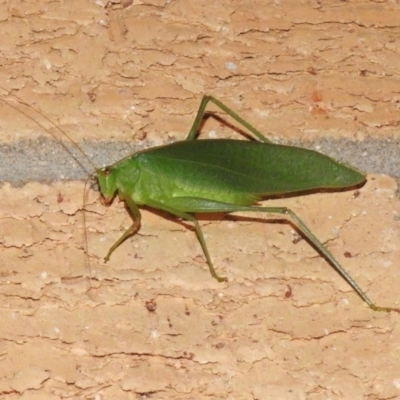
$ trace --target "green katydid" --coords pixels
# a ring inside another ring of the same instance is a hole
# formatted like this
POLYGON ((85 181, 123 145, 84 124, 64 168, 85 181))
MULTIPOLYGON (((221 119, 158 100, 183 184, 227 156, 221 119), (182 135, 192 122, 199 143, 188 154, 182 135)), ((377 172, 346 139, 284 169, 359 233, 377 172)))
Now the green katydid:
POLYGON ((137 152, 109 166, 94 170, 105 205, 110 205, 117 194, 125 203, 134 222, 129 228, 110 249, 105 258, 106 262, 120 244, 139 230, 141 222, 140 205, 168 212, 176 217, 192 222, 208 264, 212 276, 220 282, 227 280, 217 274, 212 261, 200 226, 194 213, 264 212, 289 216, 301 233, 347 282, 370 308, 376 311, 393 311, 400 312, 398 308, 383 307, 375 305, 333 256, 296 214, 286 207, 267 207, 253 205, 256 201, 273 196, 286 194, 299 195, 320 190, 339 190, 361 186, 366 180, 365 175, 353 168, 315 151, 291 146, 273 144, 256 129, 227 106, 212 96, 204 96, 202 100, 194 122, 186 140, 137 152), (251 141, 220 139, 195 140, 207 106, 210 101, 252 133, 260 141, 251 141))
POLYGON ((105 258, 106 262, 116 248, 125 240, 136 233, 140 227, 141 215, 138 206, 144 205, 171 213, 175 216, 192 222, 206 258, 212 276, 219 281, 227 280, 218 275, 214 268, 202 231, 194 213, 224 212, 228 213, 241 211, 283 214, 290 217, 302 233, 373 310, 380 311, 400 311, 395 308, 381 307, 374 304, 345 270, 295 213, 285 207, 263 207, 251 205, 258 200, 270 196, 290 193, 297 194, 324 189, 341 189, 359 186, 366 181, 365 175, 354 169, 317 152, 296 147, 273 144, 256 129, 225 105, 212 96, 204 96, 202 100, 194 122, 186 140, 138 152, 110 166, 96 170, 97 178, 102 196, 106 204, 110 204, 117 193, 126 204, 134 220, 133 224, 110 249, 105 258), (207 104, 211 101, 249 131, 261 141, 248 141, 220 139, 195 141, 207 104))

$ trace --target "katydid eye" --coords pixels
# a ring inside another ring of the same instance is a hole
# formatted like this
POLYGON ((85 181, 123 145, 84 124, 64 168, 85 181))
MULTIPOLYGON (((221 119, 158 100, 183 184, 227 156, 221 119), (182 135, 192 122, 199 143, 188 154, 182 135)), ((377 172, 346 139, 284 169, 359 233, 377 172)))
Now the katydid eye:
POLYGON ((104 172, 104 174, 107 178, 111 173, 111 168, 107 167, 106 167, 103 172, 104 172))

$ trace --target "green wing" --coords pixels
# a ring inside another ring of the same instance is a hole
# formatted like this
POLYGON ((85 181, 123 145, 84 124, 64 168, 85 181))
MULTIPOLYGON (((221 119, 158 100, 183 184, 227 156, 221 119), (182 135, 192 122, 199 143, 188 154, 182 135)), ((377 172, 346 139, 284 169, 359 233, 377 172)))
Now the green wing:
POLYGON ((154 148, 138 153, 136 157, 142 169, 154 176, 172 183, 176 186, 175 196, 197 196, 222 201, 232 202, 236 204, 249 204, 262 197, 287 193, 297 193, 311 190, 341 188, 354 186, 365 181, 365 176, 356 170, 319 153, 314 151, 295 147, 248 141, 216 139, 212 140, 195 140, 178 142, 168 145, 154 148))

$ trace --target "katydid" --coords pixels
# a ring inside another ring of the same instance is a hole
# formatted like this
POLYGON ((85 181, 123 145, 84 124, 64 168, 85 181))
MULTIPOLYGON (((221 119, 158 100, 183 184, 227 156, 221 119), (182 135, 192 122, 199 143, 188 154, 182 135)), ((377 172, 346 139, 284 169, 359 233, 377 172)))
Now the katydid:
POLYGON ((185 140, 140 151, 109 166, 95 170, 103 202, 109 206, 117 194, 125 203, 134 222, 109 250, 105 258, 107 262, 113 252, 128 238, 136 233, 140 229, 141 217, 139 206, 146 206, 164 211, 193 224, 212 276, 220 282, 227 280, 217 274, 212 261, 200 226, 194 213, 204 213, 261 212, 284 215, 290 218, 301 233, 311 244, 336 270, 347 282, 370 308, 376 311, 393 311, 400 312, 399 308, 381 307, 372 302, 348 273, 297 215, 286 207, 268 207, 252 205, 259 200, 279 195, 297 195, 324 190, 341 190, 362 186, 366 181, 366 176, 353 168, 315 151, 296 147, 274 144, 256 129, 227 106, 212 96, 204 96, 189 134, 185 140), (253 141, 218 139, 195 140, 207 106, 210 101, 243 126, 258 139, 253 141))
POLYGON ((141 218, 139 206, 143 205, 165 211, 177 217, 193 223, 208 264, 212 276, 220 282, 227 279, 218 275, 213 265, 202 231, 194 213, 230 212, 262 212, 288 215, 301 232, 316 249, 320 252, 368 305, 372 309, 378 311, 400 311, 400 309, 376 306, 332 255, 295 213, 285 207, 263 207, 251 205, 256 201, 269 196, 288 194, 303 194, 310 191, 344 189, 362 185, 366 180, 365 175, 355 169, 314 151, 296 147, 273 144, 256 129, 224 104, 212 96, 204 96, 202 100, 193 125, 185 141, 180 141, 167 145, 140 151, 110 166, 96 170, 100 191, 106 205, 111 204, 116 194, 125 202, 134 221, 130 227, 110 249, 105 258, 107 262, 111 255, 120 244, 139 230, 141 218), (250 131, 260 141, 248 141, 223 139, 195 140, 207 105, 210 101, 250 131))

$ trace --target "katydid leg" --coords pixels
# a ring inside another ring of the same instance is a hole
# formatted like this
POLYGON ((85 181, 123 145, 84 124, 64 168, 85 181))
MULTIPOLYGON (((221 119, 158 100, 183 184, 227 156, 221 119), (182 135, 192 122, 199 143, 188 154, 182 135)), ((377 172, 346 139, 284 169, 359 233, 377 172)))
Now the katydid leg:
POLYGON ((140 227, 141 221, 141 214, 139 209, 132 199, 125 195, 124 200, 126 205, 131 215, 134 222, 133 223, 109 250, 104 260, 105 262, 109 261, 111 255, 118 247, 122 243, 128 238, 136 233, 140 227))
POLYGON ((216 280, 220 282, 227 281, 227 277, 220 277, 217 273, 213 265, 202 231, 199 224, 197 220, 194 216, 190 214, 185 214, 187 215, 186 219, 187 219, 192 222, 193 222, 196 232, 198 238, 208 263, 209 269, 211 274, 216 280))
POLYGON ((182 211, 174 207, 171 207, 168 203, 168 205, 152 201, 148 201, 148 206, 155 208, 160 209, 178 217, 193 223, 195 228, 196 234, 201 245, 202 249, 207 261, 211 275, 219 282, 227 281, 227 278, 219 276, 216 271, 213 264, 206 244, 205 239, 200 226, 197 220, 193 214, 182 211))
POLYGON ((302 234, 313 246, 316 250, 322 254, 325 258, 358 294, 360 298, 366 302, 370 308, 376 311, 383 311, 388 312, 393 311, 400 312, 398 308, 383 307, 375 305, 358 285, 354 280, 327 249, 294 212, 285 207, 270 207, 244 206, 236 205, 204 199, 187 197, 175 198, 169 200, 169 204, 178 209, 183 208, 191 212, 228 212, 264 212, 274 214, 281 214, 289 216, 302 234))
POLYGON ((189 133, 186 140, 192 140, 196 138, 198 131, 200 125, 204 115, 207 104, 211 101, 213 103, 236 121, 240 124, 246 128, 259 139, 263 142, 268 143, 272 142, 268 139, 260 132, 231 109, 224 104, 220 101, 212 96, 203 96, 202 100, 195 118, 195 120, 189 133))

